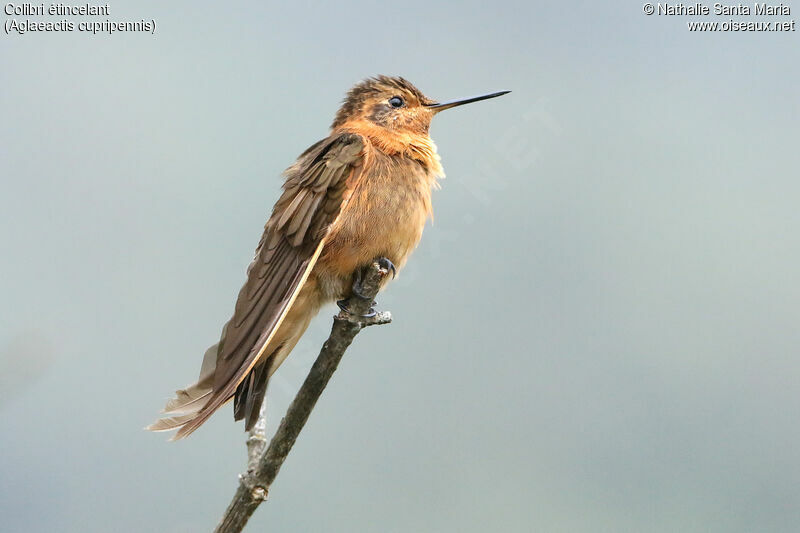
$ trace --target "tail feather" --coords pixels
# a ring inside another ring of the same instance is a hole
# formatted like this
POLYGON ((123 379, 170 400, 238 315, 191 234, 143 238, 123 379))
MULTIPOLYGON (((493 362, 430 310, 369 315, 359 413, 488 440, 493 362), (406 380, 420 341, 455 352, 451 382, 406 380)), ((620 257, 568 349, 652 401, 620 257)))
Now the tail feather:
MULTIPOLYGON (((213 412, 204 410, 208 402, 213 396, 213 390, 215 363, 218 350, 218 343, 208 349, 205 354, 198 382, 176 391, 176 396, 168 400, 162 414, 164 416, 145 429, 156 432, 178 429, 177 433, 171 440, 181 439, 193 432, 197 426, 186 426, 191 422, 205 421, 213 412)), ((248 432, 255 424, 260 413, 260 408, 266 394, 271 358, 267 357, 265 362, 256 366, 239 385, 234 395, 234 420, 245 419, 245 428, 248 432)))
POLYGON ((253 371, 237 386, 237 389, 234 395, 234 420, 241 420, 244 416, 247 396, 246 392, 252 384, 253 376, 253 371))
POLYGON ((259 416, 261 408, 266 392, 269 376, 269 369, 271 358, 267 358, 265 362, 255 367, 251 372, 247 379, 243 381, 237 389, 235 396, 235 402, 239 409, 235 411, 234 415, 236 420, 245 419, 245 430, 248 431, 252 429, 259 416), (246 383, 245 387, 240 386, 246 383))
POLYGON ((184 389, 176 391, 176 397, 169 400, 161 414, 172 415, 180 415, 195 414, 204 406, 212 392, 211 388, 204 388, 200 382, 198 382, 184 389))
POLYGON ((199 378, 197 382, 177 391, 175 397, 168 400, 162 412, 162 417, 145 429, 153 431, 165 431, 178 428, 195 418, 205 405, 212 394, 214 373, 219 344, 213 345, 205 352, 199 378))
POLYGON ((176 396, 168 401, 162 414, 163 418, 147 428, 154 431, 178 430, 171 440, 179 440, 191 434, 206 421, 223 405, 232 399, 234 400, 234 416, 236 420, 245 419, 245 429, 249 431, 255 426, 260 414, 270 376, 294 347, 320 306, 316 293, 311 293, 287 323, 291 326, 279 339, 272 340, 284 317, 284 310, 273 328, 260 335, 265 338, 250 349, 250 353, 258 354, 258 358, 238 382, 232 380, 219 387, 218 363, 231 365, 222 358, 223 345, 229 341, 227 335, 228 323, 223 329, 220 342, 206 350, 199 378, 196 383, 176 392, 176 396))
MULTIPOLYGON (((255 424, 260 413, 260 408, 265 396, 270 370, 270 356, 265 363, 254 368, 238 386, 234 395, 226 399, 225 403, 234 398, 234 416, 235 420, 246 419, 245 429, 249 431, 255 424)), ((181 421, 173 428, 180 428, 171 440, 180 440, 191 434, 215 412, 216 408, 210 410, 205 408, 207 404, 203 403, 196 413, 175 419, 181 421)), ((207 397, 213 399, 213 393, 207 397)))
POLYGON ((195 417, 195 413, 183 416, 163 418, 159 419, 152 424, 146 427, 145 429, 150 431, 159 432, 172 430, 180 427, 190 420, 195 417))

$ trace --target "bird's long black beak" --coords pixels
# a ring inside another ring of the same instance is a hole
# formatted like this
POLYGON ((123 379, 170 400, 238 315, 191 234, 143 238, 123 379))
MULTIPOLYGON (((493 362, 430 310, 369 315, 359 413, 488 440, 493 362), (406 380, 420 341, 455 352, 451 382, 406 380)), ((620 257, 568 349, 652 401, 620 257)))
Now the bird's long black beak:
POLYGON ((424 105, 429 109, 433 109, 437 112, 466 104, 497 97, 510 93, 512 91, 502 91, 493 93, 477 96, 441 103, 436 103, 424 105))

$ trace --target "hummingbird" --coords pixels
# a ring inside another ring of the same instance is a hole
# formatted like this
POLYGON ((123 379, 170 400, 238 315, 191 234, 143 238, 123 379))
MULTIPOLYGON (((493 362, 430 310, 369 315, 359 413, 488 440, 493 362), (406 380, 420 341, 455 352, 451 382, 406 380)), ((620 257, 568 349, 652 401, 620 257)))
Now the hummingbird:
MULTIPOLYGON (((322 305, 335 301, 346 311, 348 299, 353 296, 362 269, 376 261, 394 274, 401 269, 420 240, 427 220, 432 214, 431 194, 444 174, 436 146, 428 134, 432 118, 443 110, 508 94, 504 91, 444 102, 433 101, 403 77, 376 76, 362 81, 349 90, 332 124, 329 135, 311 146, 284 172, 285 181, 247 272, 247 279, 238 296, 232 318, 223 326, 219 342, 205 352, 198 381, 180 390, 167 403, 159 419, 146 429, 157 431, 178 430, 172 440, 188 436, 229 400, 233 399, 234 420, 245 420, 245 430, 250 430, 257 421, 269 379, 293 349, 322 305)), ((385 276, 381 288, 390 280, 385 276)))

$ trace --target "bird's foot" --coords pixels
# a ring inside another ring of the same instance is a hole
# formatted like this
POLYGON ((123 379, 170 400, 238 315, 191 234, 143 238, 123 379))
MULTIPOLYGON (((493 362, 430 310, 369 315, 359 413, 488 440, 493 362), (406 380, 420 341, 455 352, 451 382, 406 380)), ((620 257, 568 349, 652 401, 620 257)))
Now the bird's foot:
MULTIPOLYGON (((357 297, 363 300, 369 299, 363 292, 362 284, 363 276, 363 270, 360 269, 355 272, 354 276, 354 280, 351 289, 351 293, 357 297)), ((370 305, 374 305, 375 301, 370 305)))
MULTIPOLYGON (((340 300, 336 302, 340 309, 346 313, 353 315, 355 314, 349 309, 350 300, 352 297, 340 300)), ((371 318, 376 317, 377 313, 373 307, 371 307, 365 314, 361 315, 354 315, 363 318, 371 318)), ((373 300, 372 300, 371 306, 377 303, 373 300)), ((360 296, 355 296, 360 298, 360 296)))
MULTIPOLYGON (((370 307, 366 314, 358 315, 363 318, 372 318, 376 316, 378 312, 371 306, 375 306, 377 302, 365 295, 362 287, 363 275, 363 269, 355 271, 353 284, 351 288, 351 297, 337 301, 337 304, 341 310, 351 315, 354 315, 349 308, 351 298, 358 298, 363 301, 370 300, 370 307)), ((385 257, 380 257, 375 260, 381 270, 381 275, 385 276, 391 271, 393 279, 396 274, 396 269, 392 261, 385 257)))

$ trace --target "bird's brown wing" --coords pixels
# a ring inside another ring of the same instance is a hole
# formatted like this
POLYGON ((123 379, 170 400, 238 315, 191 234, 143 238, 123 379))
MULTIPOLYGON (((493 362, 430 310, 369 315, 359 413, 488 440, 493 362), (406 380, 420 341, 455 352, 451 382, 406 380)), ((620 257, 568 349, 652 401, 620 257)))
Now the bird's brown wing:
POLYGON ((217 409, 231 398, 240 382, 248 375, 260 359, 308 276, 322 249, 329 226, 334 222, 358 179, 364 146, 361 137, 351 134, 341 134, 317 143, 308 150, 287 170, 283 193, 274 208, 247 274, 247 281, 240 291, 233 316, 224 329, 219 345, 210 398, 194 417, 183 423, 175 438, 182 438, 196 429, 217 409))

